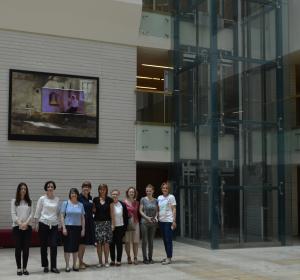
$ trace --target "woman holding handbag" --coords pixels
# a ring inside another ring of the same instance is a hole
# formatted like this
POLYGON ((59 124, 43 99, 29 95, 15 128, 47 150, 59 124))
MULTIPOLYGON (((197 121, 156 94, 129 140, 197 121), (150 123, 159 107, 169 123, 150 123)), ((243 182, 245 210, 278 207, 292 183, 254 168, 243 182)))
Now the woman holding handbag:
POLYGON ((125 244, 125 249, 127 256, 128 260, 128 264, 132 264, 130 249, 132 243, 134 259, 133 263, 137 266, 138 262, 137 258, 140 236, 139 220, 138 216, 139 210, 139 203, 136 199, 137 195, 137 190, 133 187, 129 187, 126 192, 126 197, 123 202, 124 202, 127 208, 128 212, 128 218, 129 216, 127 230, 125 234, 124 240, 125 244))

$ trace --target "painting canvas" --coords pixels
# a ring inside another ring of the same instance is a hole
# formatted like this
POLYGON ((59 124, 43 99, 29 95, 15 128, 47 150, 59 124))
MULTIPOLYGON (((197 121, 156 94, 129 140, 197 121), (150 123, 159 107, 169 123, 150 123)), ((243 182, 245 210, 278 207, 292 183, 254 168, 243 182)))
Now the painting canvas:
POLYGON ((98 143, 98 134, 99 110, 98 106, 99 96, 99 78, 73 75, 37 72, 11 69, 10 74, 9 119, 8 138, 10 140, 60 141, 67 142, 98 143))

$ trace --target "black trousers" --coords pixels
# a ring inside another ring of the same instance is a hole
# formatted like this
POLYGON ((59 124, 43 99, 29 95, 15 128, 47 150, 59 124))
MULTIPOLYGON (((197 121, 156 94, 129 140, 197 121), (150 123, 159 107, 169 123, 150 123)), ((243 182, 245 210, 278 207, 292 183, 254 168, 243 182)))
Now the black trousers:
POLYGON ((123 249, 123 245, 122 240, 124 236, 124 226, 114 227, 112 242, 110 244, 110 253, 111 261, 114 262, 115 262, 115 248, 117 251, 117 262, 121 262, 123 249))
POLYGON ((41 249, 40 247, 41 257, 41 261, 42 267, 49 267, 48 256, 47 248, 50 247, 50 259, 51 269, 57 267, 57 252, 58 232, 58 226, 52 226, 51 228, 43 223, 39 222, 39 235, 40 243, 41 249))
POLYGON ((29 247, 31 239, 32 231, 31 225, 30 227, 29 225, 27 230, 20 230, 18 226, 14 227, 13 228, 13 233, 15 240, 15 257, 18 270, 22 268, 21 259, 23 259, 23 269, 27 268, 28 259, 29 255, 29 247))

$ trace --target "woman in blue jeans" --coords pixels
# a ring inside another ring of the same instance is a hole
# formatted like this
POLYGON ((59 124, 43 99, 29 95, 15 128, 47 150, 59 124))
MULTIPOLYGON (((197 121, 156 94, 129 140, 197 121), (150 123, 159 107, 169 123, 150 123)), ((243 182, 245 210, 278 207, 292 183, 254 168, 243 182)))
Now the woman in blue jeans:
POLYGON ((162 235, 166 253, 167 257, 162 260, 162 265, 166 265, 171 263, 173 252, 173 245, 172 241, 173 233, 176 227, 176 201, 174 195, 170 194, 170 187, 168 182, 164 182, 161 186, 162 195, 158 196, 159 218, 159 224, 162 235))

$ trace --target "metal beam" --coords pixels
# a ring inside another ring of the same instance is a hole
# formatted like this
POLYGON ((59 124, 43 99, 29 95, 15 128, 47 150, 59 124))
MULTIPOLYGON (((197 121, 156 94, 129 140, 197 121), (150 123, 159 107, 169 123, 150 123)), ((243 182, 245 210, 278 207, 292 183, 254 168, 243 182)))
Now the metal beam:
POLYGON ((217 87, 218 77, 217 73, 218 61, 218 56, 217 35, 218 31, 217 14, 217 0, 211 0, 210 3, 210 72, 210 84, 211 88, 210 97, 210 117, 211 121, 210 132, 211 139, 210 154, 211 160, 210 181, 210 201, 209 205, 210 221, 211 249, 218 249, 219 247, 220 226, 219 221, 220 214, 219 199, 219 194, 220 182, 219 177, 218 154, 218 139, 219 135, 218 124, 218 116, 217 87))
POLYGON ((278 123, 277 134, 277 155, 278 159, 277 170, 277 178, 279 187, 278 196, 278 230, 279 240, 283 246, 286 244, 285 207, 285 168, 284 155, 285 151, 284 134, 284 100, 283 96, 284 90, 283 65, 283 44, 282 40, 283 38, 282 5, 283 5, 281 0, 278 0, 278 4, 276 8, 276 14, 275 19, 276 23, 276 56, 277 60, 276 77, 276 88, 277 110, 277 119, 278 123))

